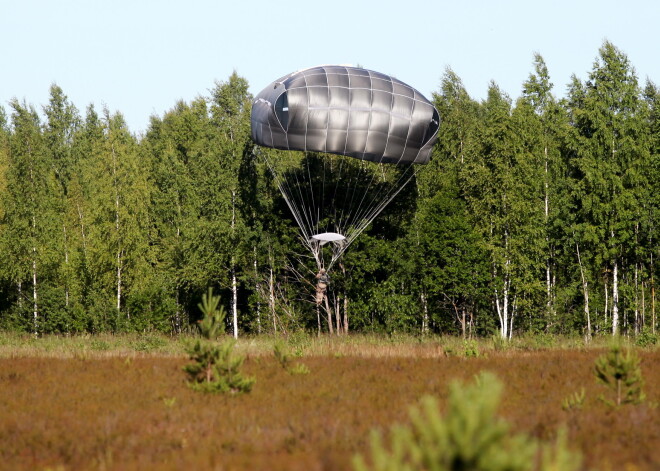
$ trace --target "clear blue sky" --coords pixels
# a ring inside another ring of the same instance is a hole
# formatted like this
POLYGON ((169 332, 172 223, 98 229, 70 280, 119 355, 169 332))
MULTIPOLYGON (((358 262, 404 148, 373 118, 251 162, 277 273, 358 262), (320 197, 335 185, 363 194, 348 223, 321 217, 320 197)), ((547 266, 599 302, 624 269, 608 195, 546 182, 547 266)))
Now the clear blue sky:
POLYGON ((384 0, 376 1, 344 0, 229 0, 0 0, 0 104, 9 112, 8 101, 15 97, 38 107, 47 104, 50 84, 57 83, 82 113, 91 102, 100 110, 105 106, 124 115, 132 131, 137 133, 146 130, 151 114, 161 115, 181 99, 188 101, 207 94, 216 81, 225 81, 234 70, 250 82, 250 91, 256 94, 271 81, 289 72, 320 64, 356 64, 396 76, 428 96, 437 91, 446 67, 450 67, 460 76, 472 98, 484 99, 491 79, 513 98, 519 97, 522 84, 533 70, 533 54, 538 51, 546 60, 556 96, 563 97, 572 73, 585 80, 606 38, 627 54, 642 84, 648 79, 660 84, 660 2, 652 0, 453 0, 384 0))

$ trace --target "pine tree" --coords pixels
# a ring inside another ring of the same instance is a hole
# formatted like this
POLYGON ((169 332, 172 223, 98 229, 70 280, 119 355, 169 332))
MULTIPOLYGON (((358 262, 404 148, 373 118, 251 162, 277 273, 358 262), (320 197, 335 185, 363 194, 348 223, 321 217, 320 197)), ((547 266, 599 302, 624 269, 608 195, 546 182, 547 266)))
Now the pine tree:
POLYGON ((429 396, 423 398, 418 406, 410 407, 410 426, 402 425, 392 427, 388 442, 384 442, 381 433, 372 431, 370 445, 370 466, 361 454, 353 459, 354 470, 365 471, 369 469, 384 471, 407 470, 470 471, 498 471, 531 470, 548 471, 560 469, 565 471, 580 469, 581 456, 569 449, 564 436, 560 434, 556 444, 544 444, 524 434, 516 434, 510 431, 510 425, 496 415, 503 388, 501 382, 491 373, 483 373, 475 378, 475 384, 467 385, 455 382, 450 385, 447 411, 444 416, 440 414, 437 400, 429 396), (540 450, 540 461, 536 462, 540 450))
POLYGON ((224 322, 226 313, 223 307, 219 305, 221 298, 213 295, 213 291, 210 287, 207 292, 202 298, 202 302, 198 305, 204 316, 199 324, 202 339, 198 339, 187 351, 194 362, 185 366, 184 371, 188 374, 190 387, 201 392, 224 393, 237 393, 250 392, 255 382, 255 378, 245 378, 238 372, 245 358, 233 356, 234 340, 228 340, 218 343, 217 338, 226 332, 224 322))

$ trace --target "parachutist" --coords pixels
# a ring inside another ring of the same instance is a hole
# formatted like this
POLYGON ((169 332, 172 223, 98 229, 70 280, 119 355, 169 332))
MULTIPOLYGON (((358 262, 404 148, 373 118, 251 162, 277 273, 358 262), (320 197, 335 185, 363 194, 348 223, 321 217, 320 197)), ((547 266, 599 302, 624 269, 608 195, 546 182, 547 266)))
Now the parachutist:
POLYGON ((316 290, 316 304, 320 305, 325 297, 326 290, 330 282, 330 278, 325 269, 321 268, 319 272, 317 273, 316 277, 317 281, 316 290))

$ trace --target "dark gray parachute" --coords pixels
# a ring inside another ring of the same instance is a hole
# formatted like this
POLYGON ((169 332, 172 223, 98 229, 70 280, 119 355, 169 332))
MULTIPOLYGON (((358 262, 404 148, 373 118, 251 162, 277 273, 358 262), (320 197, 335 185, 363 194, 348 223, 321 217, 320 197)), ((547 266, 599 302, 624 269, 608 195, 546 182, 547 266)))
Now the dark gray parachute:
POLYGON ((251 120, 252 138, 256 144, 254 152, 265 160, 300 230, 301 240, 312 254, 319 268, 330 269, 358 236, 371 225, 377 225, 376 218, 416 175, 427 163, 436 140, 440 121, 438 111, 422 94, 399 80, 384 74, 357 67, 330 65, 310 68, 287 75, 273 82, 260 93, 253 102, 251 120), (267 151, 260 146, 294 152, 267 151))
POLYGON ((415 89, 393 77, 366 69, 346 66, 329 65, 310 68, 289 74, 273 82, 260 93, 253 102, 251 118, 252 139, 259 145, 280 149, 331 153, 382 163, 398 164, 427 163, 437 138, 439 115, 433 104, 415 89))

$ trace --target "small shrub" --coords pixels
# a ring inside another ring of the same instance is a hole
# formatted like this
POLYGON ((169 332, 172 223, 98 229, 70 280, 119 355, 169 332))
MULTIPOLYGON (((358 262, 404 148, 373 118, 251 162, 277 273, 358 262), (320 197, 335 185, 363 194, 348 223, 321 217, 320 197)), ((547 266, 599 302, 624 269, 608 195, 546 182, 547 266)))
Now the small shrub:
POLYGON ((635 343, 638 347, 646 348, 654 346, 658 343, 658 335, 652 332, 651 328, 644 327, 641 332, 636 338, 635 343))
POLYGON ((361 455, 354 457, 353 463, 355 471, 378 470, 383 471, 406 470, 421 470, 456 471, 463 470, 480 471, 555 470, 570 471, 579 469, 581 458, 567 447, 564 433, 560 433, 557 442, 553 444, 543 444, 526 435, 510 433, 508 423, 495 415, 504 388, 493 374, 485 373, 477 377, 474 385, 465 386, 457 382, 451 383, 447 413, 444 417, 440 414, 437 400, 429 396, 424 397, 419 405, 410 409, 411 427, 400 425, 391 428, 389 446, 385 445, 382 435, 376 430, 371 433, 370 467, 361 455))
POLYGON ((531 340, 535 347, 539 349, 550 348, 554 347, 556 344, 556 338, 552 334, 544 332, 539 332, 532 336, 531 340))
POLYGON ((310 369, 305 364, 301 363, 297 363, 291 367, 287 370, 290 374, 295 375, 305 375, 310 373, 310 369))
POLYGON ((613 396, 613 400, 608 399, 603 396, 599 397, 602 401, 609 405, 618 407, 623 404, 638 404, 644 401, 645 395, 642 389, 643 385, 643 380, 640 365, 640 361, 636 354, 632 351, 628 350, 624 353, 620 344, 612 347, 608 353, 600 356, 595 362, 594 373, 598 381, 609 389, 613 396))
POLYGON ((307 349, 311 346, 312 342, 312 337, 306 332, 302 330, 297 330, 290 335, 288 339, 288 343, 293 350, 293 355, 297 357, 302 357, 307 349))
POLYGON ((203 392, 222 393, 238 393, 249 392, 255 382, 255 378, 244 378, 239 371, 245 358, 233 356, 235 341, 231 339, 218 343, 215 339, 224 332, 224 321, 226 314, 222 306, 218 307, 220 298, 214 295, 210 287, 208 293, 202 298, 202 302, 198 305, 204 316, 199 325, 202 338, 197 340, 193 345, 186 349, 191 358, 194 362, 183 367, 189 378, 189 386, 195 390, 203 392))
POLYGON ((90 349, 96 351, 105 351, 109 350, 111 346, 110 345, 109 343, 103 340, 99 339, 93 339, 90 343, 90 349))
POLYGON ((475 358, 480 356, 480 353, 478 347, 477 341, 472 339, 468 340, 467 339, 463 341, 464 352, 464 356, 469 358, 470 356, 475 358))
POLYGON ((281 367, 286 370, 290 367, 290 358, 281 342, 276 342, 274 346, 274 355, 281 367))
POLYGON ((584 404, 585 400, 585 389, 581 388, 580 392, 576 392, 570 395, 562 401, 562 409, 566 411, 575 410, 581 410, 584 404))
POLYGON ((505 351, 510 348, 510 343, 498 333, 496 333, 492 335, 492 337, 493 347, 495 351, 505 351))
POLYGON ((141 352, 147 352, 159 349, 167 345, 167 341, 161 337, 152 335, 145 335, 140 337, 137 341, 133 343, 133 350, 141 352))
POLYGON ((290 374, 294 375, 301 374, 308 374, 310 371, 306 365, 302 363, 298 363, 292 364, 290 357, 282 343, 276 342, 274 348, 274 355, 280 365, 286 371, 290 374))

